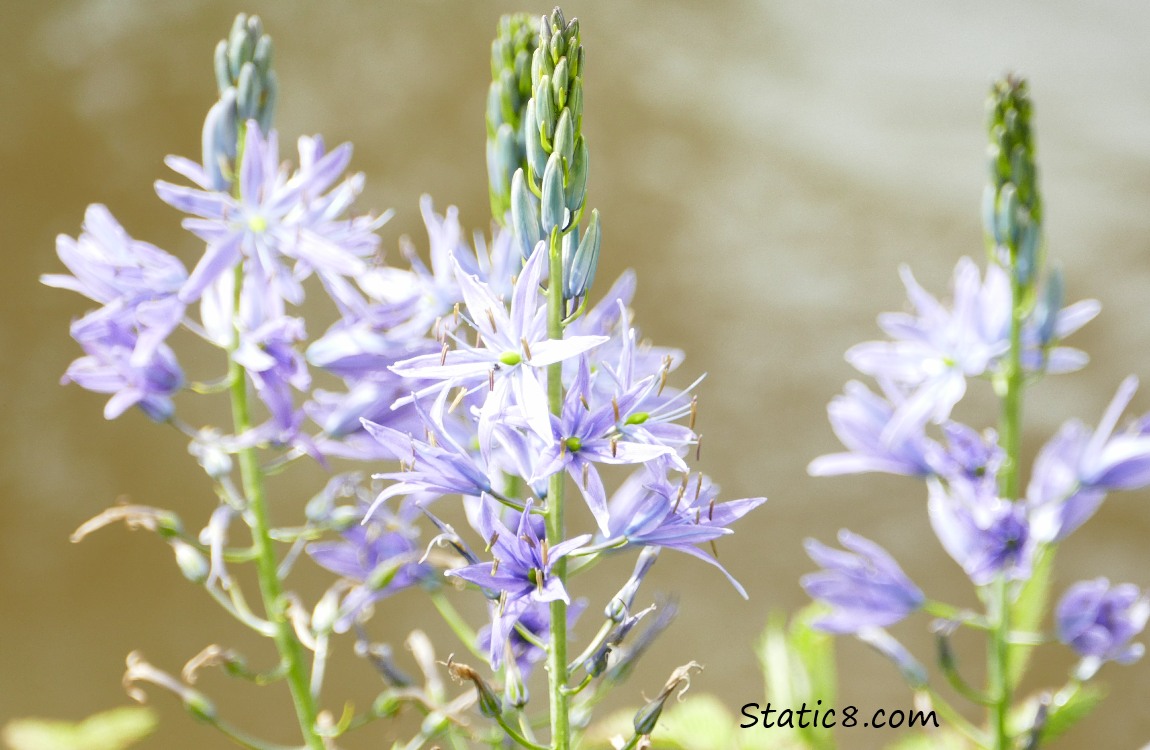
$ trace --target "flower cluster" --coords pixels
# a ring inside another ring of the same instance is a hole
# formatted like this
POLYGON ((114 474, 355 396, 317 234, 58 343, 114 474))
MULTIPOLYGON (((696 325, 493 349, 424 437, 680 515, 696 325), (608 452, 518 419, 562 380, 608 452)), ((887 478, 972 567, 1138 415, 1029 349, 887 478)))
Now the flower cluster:
MULTIPOLYGON (((492 55, 496 68, 488 117, 493 234, 466 237, 454 207, 439 215, 427 196, 420 202, 429 240, 427 262, 408 244, 402 265, 383 264, 377 231, 391 214, 352 215, 365 178, 346 174, 353 151, 348 143, 329 151, 320 136, 299 138, 297 166, 283 164, 272 116, 279 83, 271 66, 271 42, 257 18, 241 15, 215 54, 219 98, 204 120, 202 160, 168 157, 167 165, 191 184, 155 183, 159 198, 185 215, 182 226, 205 247, 190 273, 169 253, 129 237, 103 206, 91 206, 79 239, 59 238, 59 256, 72 274, 44 276, 44 283, 80 292, 103 306, 72 325, 86 355, 71 365, 65 379, 112 396, 105 415, 114 418, 133 405, 185 432, 219 499, 201 534, 190 536, 170 514, 142 507, 108 512, 90 527, 118 519, 157 530, 174 546, 181 569, 246 626, 275 640, 307 747, 317 750, 342 730, 321 726, 318 707, 330 637, 354 630, 359 651, 377 666, 394 692, 377 699, 372 719, 388 714, 390 702, 416 702, 442 721, 424 723, 425 740, 444 735, 457 747, 467 723, 441 689, 429 652, 413 634, 412 649, 428 677, 421 691, 366 634, 372 614, 406 589, 424 589, 469 652, 486 657, 503 692, 502 702, 479 670, 451 663, 450 674, 475 684, 480 712, 498 721, 500 733, 526 747, 538 747, 515 728, 529 723, 502 715, 526 706, 531 665, 547 657, 554 747, 569 748, 572 711, 588 711, 666 625, 666 616, 624 644, 650 608, 632 611, 638 588, 661 548, 674 548, 717 566, 745 594, 712 554, 716 541, 765 497, 720 502, 718 487, 687 463, 697 449, 695 381, 683 388, 671 384, 683 354, 645 342, 633 323, 634 274, 627 272, 596 302, 589 301, 603 237, 597 210, 584 224, 588 155, 582 128, 583 49, 578 25, 557 11, 536 23, 523 17, 503 21, 492 55), (310 501, 304 524, 276 529, 268 521, 265 475, 306 454, 321 462, 366 461, 376 469, 370 486, 355 475, 338 475, 310 501), (630 581, 604 608, 604 626, 574 661, 567 656, 568 628, 586 605, 569 594, 571 579, 602 556, 629 551, 640 557, 630 581), (218 349, 227 371, 214 380, 187 383, 168 341, 179 329, 218 349), (309 613, 285 582, 297 559, 309 559, 338 578, 309 613), (180 391, 229 394, 235 428, 193 424, 199 414, 172 401, 180 391), (339 313, 337 321, 312 340, 301 306, 317 287, 339 313), (490 603, 483 627, 472 629, 452 606, 450 589, 472 588, 490 603), (252 612, 228 566, 255 561, 266 614, 252 612), (571 482, 595 523, 579 534, 568 530, 564 510, 571 482), (239 520, 251 529, 251 549, 229 547, 229 528, 239 520), (461 534, 445 519, 458 516, 445 498, 456 498, 471 529, 461 534), (632 475, 610 491, 609 466, 626 467, 632 475)), ((131 677, 190 694, 175 678, 137 663, 131 677)), ((214 652, 193 663, 226 664, 233 673, 246 674, 240 659, 214 652)), ((237 737, 202 700, 196 713, 237 737)))
MULTIPOLYGON (((847 351, 847 362, 877 382, 878 392, 855 380, 828 407, 832 427, 848 451, 816 458, 808 468, 813 476, 879 472, 916 477, 928 485, 927 513, 939 542, 977 588, 986 613, 965 611, 926 598, 880 546, 843 530, 840 539, 850 554, 808 541, 808 553, 824 570, 802 579, 808 593, 831 608, 815 626, 834 633, 854 633, 874 644, 876 632, 923 608, 938 616, 941 669, 959 693, 990 707, 989 748, 1015 747, 1006 719, 1014 683, 1009 675, 1021 658, 1010 641, 1016 637, 1037 643, 1049 638, 1025 630, 1038 628, 1056 545, 1089 519, 1110 491, 1150 487, 1150 433, 1147 416, 1117 429, 1138 384, 1134 377, 1125 379, 1095 430, 1071 419, 1040 449, 1024 490, 1021 482, 1022 391, 1045 375, 1072 371, 1085 365, 1086 355, 1061 343, 1098 313, 1100 305, 1092 299, 1063 307, 1061 274, 1044 272, 1040 235, 1042 206, 1037 187, 1026 83, 1009 78, 995 85, 990 101, 990 175, 984 211, 989 251, 988 267, 981 274, 973 261, 963 257, 954 272, 951 301, 941 301, 918 285, 908 268, 901 269, 912 311, 880 315, 879 324, 890 340, 862 343, 847 351), (988 632, 990 657, 987 690, 976 692, 959 676, 947 638, 961 624, 988 632), (978 431, 951 418, 971 379, 989 380, 1003 403, 998 428, 978 431)), ((1103 661, 1131 662, 1144 649, 1131 641, 1145 627, 1150 605, 1137 586, 1098 579, 1073 585, 1053 612, 1058 637, 1083 659, 1053 711, 1057 711, 1103 661)), ((1048 717, 1045 708, 1033 714, 1032 736, 1038 738, 1048 717)), ((895 642, 883 631, 879 640, 895 642)))

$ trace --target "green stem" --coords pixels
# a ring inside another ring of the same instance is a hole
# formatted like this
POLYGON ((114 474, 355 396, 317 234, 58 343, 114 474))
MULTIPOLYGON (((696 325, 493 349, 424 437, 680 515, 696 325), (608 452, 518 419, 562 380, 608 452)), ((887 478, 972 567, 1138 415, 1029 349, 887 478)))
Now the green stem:
MULTIPOLYGON (((240 451, 238 457, 243 489, 248 505, 245 517, 251 528, 260 591, 267 617, 274 627, 274 640, 281 659, 286 667, 286 675, 305 745, 311 750, 323 750, 323 742, 315 729, 317 713, 304 664, 303 649, 287 617, 275 551, 271 537, 263 475, 255 447, 247 447, 240 451)), ((253 425, 248 397, 246 372, 242 365, 229 358, 229 369, 231 402, 235 432, 239 436, 249 431, 253 425)), ((242 288, 242 266, 237 266, 237 291, 242 288)))
MULTIPOLYGON (((570 723, 567 687, 567 604, 559 599, 550 604, 551 623, 550 646, 548 653, 548 664, 552 745, 555 750, 570 750, 570 723)), ((562 281, 562 257, 559 229, 552 229, 549 251, 549 277, 547 297, 548 336, 552 339, 562 339, 565 308, 562 281)), ((558 472, 550 478, 547 501, 546 534, 548 543, 555 545, 565 538, 564 503, 564 472, 558 472)), ((557 416, 561 414, 563 397, 562 384, 562 363, 547 366, 547 392, 550 411, 557 416)), ((565 558, 555 561, 550 574, 557 577, 565 588, 567 579, 567 562, 565 558)))
MULTIPOLYGON (((1010 267, 1012 295, 1009 361, 1008 359, 1000 422, 1002 444, 1006 457, 1000 477, 1000 495, 1010 501, 1018 501, 1020 492, 1022 399, 1025 385, 1022 361, 1023 285, 1017 280, 1012 263, 1010 267)), ((1011 740, 1007 724, 1012 695, 1009 640, 1011 625, 1011 606, 1008 583, 1004 574, 1000 574, 991 585, 989 611, 992 627, 990 645, 988 651, 988 693, 991 698, 990 717, 994 750, 1010 750, 1011 740)), ((1011 251, 1012 261, 1018 253, 1011 251)))

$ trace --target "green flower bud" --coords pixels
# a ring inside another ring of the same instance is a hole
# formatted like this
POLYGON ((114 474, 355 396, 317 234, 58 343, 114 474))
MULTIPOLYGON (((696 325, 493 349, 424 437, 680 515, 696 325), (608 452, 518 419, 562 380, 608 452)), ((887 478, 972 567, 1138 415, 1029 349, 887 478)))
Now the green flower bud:
POLYGON ((536 199, 527 187, 523 170, 519 168, 513 176, 511 186, 511 203, 512 229, 522 255, 525 259, 529 257, 536 244, 543 239, 536 199))
POLYGON ((565 189, 567 207, 574 215, 585 203, 589 162, 589 155, 585 138, 580 138, 575 148, 573 157, 568 164, 568 177, 565 189))
POLYGON ((553 152, 562 157, 569 168, 573 160, 575 145, 575 136, 571 113, 568 109, 563 109, 560 115, 556 129, 553 147, 553 152))
POLYGON ((259 109, 262 93, 256 67, 253 62, 245 62, 241 68, 237 86, 237 106, 239 119, 245 122, 256 117, 259 109))
POLYGON ((264 35, 259 37, 253 56, 253 61, 262 76, 266 76, 271 69, 273 54, 273 48, 270 36, 264 35))
POLYGON ((570 299, 585 297, 594 280, 597 268, 601 239, 601 232, 599 214, 598 210, 592 210, 591 220, 571 259, 569 267, 565 269, 565 298, 570 299))
POLYGON ((226 89, 232 85, 232 78, 228 61, 228 44, 226 40, 222 40, 216 45, 214 56, 214 67, 216 76, 218 91, 222 94, 226 89))
POLYGON ((535 113, 539 128, 539 134, 546 142, 550 142, 554 135, 558 115, 554 100, 554 94, 550 85, 550 79, 549 75, 544 75, 534 90, 533 97, 535 104, 535 113))
POLYGON ((563 57, 556 65, 553 73, 551 77, 551 85, 554 91, 555 99, 557 105, 561 110, 566 104, 568 94, 569 76, 569 69, 567 58, 563 57))
POLYGON ((544 236, 549 236, 554 228, 565 229, 565 196, 563 184, 563 169, 560 154, 553 153, 547 163, 543 174, 541 208, 541 223, 544 236))
POLYGON ((544 150, 539 134, 539 127, 535 113, 534 100, 530 100, 526 109, 524 128, 527 161, 532 173, 537 177, 543 174, 548 158, 548 152, 544 150))

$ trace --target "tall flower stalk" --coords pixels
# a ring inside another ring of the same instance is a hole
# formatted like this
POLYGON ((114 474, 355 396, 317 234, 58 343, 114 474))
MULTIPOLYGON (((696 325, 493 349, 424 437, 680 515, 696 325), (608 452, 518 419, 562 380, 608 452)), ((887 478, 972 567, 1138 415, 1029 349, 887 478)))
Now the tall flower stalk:
POLYGON ((1132 640, 1150 615, 1148 599, 1132 584, 1112 588, 1105 579, 1071 588, 1055 612, 1055 634, 1044 630, 1055 547, 1094 513, 1108 491, 1150 485, 1150 439, 1144 418, 1116 435, 1113 430, 1137 383, 1128 378, 1094 433, 1073 419, 1041 450, 1024 490, 1022 456, 1024 391, 1044 375, 1071 371, 1085 365, 1085 355, 1060 343, 1098 313, 1098 303, 1087 301, 1063 307, 1061 273, 1046 269, 1029 92, 1025 80, 1008 77, 994 84, 988 101, 989 181, 982 199, 988 262, 984 273, 965 257, 955 269, 952 304, 944 304, 919 286, 907 268, 901 270, 913 312, 883 314, 878 321, 891 340, 862 343, 847 352, 848 362, 878 382, 879 395, 854 382, 828 408, 833 428, 849 451, 817 458, 810 467, 811 474, 826 475, 879 471, 916 477, 928 483, 928 516, 942 546, 972 581, 985 609, 971 612, 924 596, 878 545, 844 532, 843 542, 860 554, 852 558, 811 542, 811 555, 825 570, 803 579, 809 593, 832 608, 815 626, 830 632, 854 634, 890 658, 920 697, 947 718, 964 743, 988 750, 1034 750, 1051 740, 1096 703, 1098 694, 1085 684, 1105 660, 1132 662, 1142 651, 1132 640), (939 674, 957 694, 987 709, 986 727, 974 726, 937 693, 922 665, 884 629, 920 610, 934 616, 939 674), (1032 649, 1056 639, 1071 646, 1081 658, 1062 689, 1019 698, 1019 685, 1032 649), (973 378, 989 380, 1001 402, 997 428, 979 432, 954 420, 950 413, 973 378), (949 639, 957 628, 970 628, 986 637, 986 683, 979 689, 966 680, 949 639), (1076 636, 1093 628, 1098 640, 1093 649, 1076 636), (1072 622, 1069 602, 1083 606, 1082 616, 1072 622))
MULTIPOLYGON (((304 748, 320 750, 350 732, 406 710, 420 713, 419 731, 395 748, 486 746, 570 750, 609 691, 616 688, 674 615, 674 606, 637 606, 640 586, 663 548, 685 552, 717 567, 745 594, 710 553, 736 520, 766 501, 760 497, 718 502, 718 488, 686 462, 697 443, 695 383, 682 390, 669 382, 682 353, 645 343, 633 325, 634 274, 626 273, 594 305, 589 302, 602 242, 598 211, 585 212, 589 153, 582 131, 584 53, 578 23, 556 10, 535 24, 522 17, 503 19, 493 49, 488 114, 488 188, 495 220, 494 233, 467 241, 452 206, 440 215, 426 196, 420 203, 429 238, 429 263, 405 245, 406 268, 382 263, 377 232, 390 215, 348 215, 365 178, 344 173, 352 157, 349 143, 329 151, 321 137, 300 137, 298 167, 281 161, 273 114, 279 85, 271 64, 272 46, 258 19, 241 15, 214 55, 219 97, 203 122, 201 161, 171 156, 166 163, 192 185, 156 182, 157 196, 186 215, 182 226, 204 243, 204 253, 190 272, 163 250, 131 238, 103 206, 90 206, 80 238, 60 237, 58 253, 72 275, 45 275, 44 283, 80 292, 101 305, 74 323, 72 333, 85 350, 64 379, 110 396, 104 414, 115 419, 132 406, 185 434, 217 497, 207 525, 195 536, 171 513, 143 505, 112 508, 80 528, 77 539, 115 520, 155 531, 172 546, 180 570, 240 623, 273 641, 279 658, 271 670, 255 671, 236 651, 212 645, 188 662, 178 679, 132 653, 124 683, 142 700, 141 682, 166 690, 236 743, 257 750, 275 747, 223 719, 212 701, 192 686, 198 672, 213 666, 253 683, 286 682, 304 748), (406 637, 407 665, 369 631, 375 610, 414 590, 427 594, 429 616, 441 616, 460 643, 446 649, 485 661, 480 667, 441 658, 421 631, 406 637), (265 477, 303 459, 367 463, 377 474, 338 473, 308 501, 302 522, 274 527, 265 477), (378 696, 337 716, 324 707, 327 659, 344 633, 384 683, 378 696), (603 607, 598 631, 576 650, 570 626, 588 607, 570 588, 604 556, 631 552, 638 558, 632 575, 603 607), (188 382, 169 340, 197 336, 222 353, 227 372, 214 380, 188 382), (183 399, 188 395, 229 395, 231 428, 199 424, 183 399), (293 568, 308 558, 334 579, 310 608, 289 582, 293 568), (317 285, 338 311, 338 322, 311 340, 300 307, 317 285), (545 721, 529 712, 533 667, 545 660, 548 685, 545 721), (254 564, 263 612, 252 610, 229 566, 254 564), (566 519, 568 500, 581 496, 595 521, 591 531, 573 534, 566 519), (453 604, 461 588, 487 602, 483 622, 469 622, 453 604), (465 513, 467 527, 458 532, 438 511, 453 496, 465 513), (229 545, 229 528, 239 519, 251 530, 249 547, 229 545), (610 493, 603 479, 610 466, 629 467, 632 475, 610 493), (316 367, 342 385, 332 390, 312 385, 316 367), (449 689, 444 673, 463 688, 449 689)), ((649 741, 670 688, 636 717, 628 748, 649 741)), ((694 662, 677 669, 668 685, 685 683, 694 662)))

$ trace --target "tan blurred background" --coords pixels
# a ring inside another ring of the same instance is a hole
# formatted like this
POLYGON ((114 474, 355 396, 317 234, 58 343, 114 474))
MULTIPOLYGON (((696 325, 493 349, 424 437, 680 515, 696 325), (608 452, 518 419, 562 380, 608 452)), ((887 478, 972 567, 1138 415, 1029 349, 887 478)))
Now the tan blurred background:
MULTIPOLYGON (((1075 342, 1094 357, 1087 371, 1042 383, 1027 403, 1027 448, 1031 454, 1070 415, 1095 423, 1124 374, 1150 378, 1150 11, 1141 3, 1012 2, 922 3, 649 2, 571 2, 564 10, 581 18, 588 57, 585 127, 592 155, 590 201, 605 218, 601 287, 627 266, 639 271, 638 324, 653 340, 687 350, 686 372, 709 372, 700 394, 705 466, 731 498, 765 493, 771 500, 720 546, 721 559, 752 594, 744 603, 712 568, 666 554, 645 589, 681 591, 682 615, 619 699, 632 704, 658 688, 670 668, 692 657, 708 665, 693 689, 716 693, 734 711, 763 693, 751 648, 769 610, 794 610, 806 602, 796 580, 812 567, 800 548, 804 536, 828 540, 843 525, 884 544, 930 595, 968 605, 973 595, 929 532, 922 486, 894 478, 810 479, 804 469, 811 457, 837 449, 824 406, 852 374, 841 355, 851 344, 877 336, 874 316, 904 304, 896 266, 907 261, 927 287, 942 294, 958 257, 983 252, 977 209, 983 177, 983 98, 992 77, 1013 69, 1032 78, 1050 255, 1065 265, 1069 299, 1098 297, 1104 312, 1075 342)), ((198 156, 201 119, 215 96, 210 53, 238 10, 260 13, 275 41, 282 91, 277 124, 287 143, 303 132, 357 144, 353 167, 368 174, 362 209, 396 208, 397 218, 381 231, 392 258, 401 233, 426 247, 416 199, 428 191, 441 207, 456 202, 468 227, 487 227, 483 116, 490 39, 501 12, 550 9, 505 2, 149 2, 145 0, 4 1, 0 26, 0 241, 4 246, 0 290, 0 720, 26 715, 74 718, 127 702, 119 685, 125 653, 135 648, 172 671, 210 641, 241 645, 263 665, 271 658, 175 572, 167 548, 149 535, 114 528, 71 546, 69 532, 117 498, 175 508, 197 529, 212 508, 211 492, 176 433, 150 425, 138 412, 106 424, 99 396, 55 384, 78 349, 67 335, 67 322, 86 308, 80 297, 38 285, 38 274, 61 270, 53 249, 57 233, 77 234, 86 204, 104 201, 131 232, 194 261, 196 249, 151 189, 167 153, 198 156)), ((1116 495, 1060 553, 1057 586, 1100 575, 1150 586, 1150 492, 1116 495)), ((1150 661, 1102 671, 1112 696, 1062 747, 1135 748, 1150 740, 1150 661)), ((842 703, 892 710, 910 701, 893 668, 855 642, 841 642, 842 703)), ((234 719, 281 742, 292 739, 281 690, 233 689, 215 675, 204 684, 234 719)), ((222 738, 186 718, 167 696, 155 695, 163 723, 146 748, 226 747, 222 738)), ((365 667, 344 656, 329 694, 370 700, 375 684, 365 667)), ((374 625, 380 639, 426 622, 418 597, 403 599, 374 625)), ((922 659, 931 657, 924 617, 895 629, 922 659)), ((960 414, 979 426, 993 423, 992 403, 982 385, 960 414)), ((898 734, 856 730, 839 738, 844 748, 876 748, 898 734)), ((1071 661, 1054 647, 1039 676, 1055 685, 1071 661)), ((318 488, 322 474, 305 467, 279 489, 318 488)), ((383 725, 347 745, 379 748, 388 735, 383 725)), ((591 612, 625 575, 625 564, 596 590, 591 612)), ((1150 410, 1145 390, 1132 408, 1150 410)))

